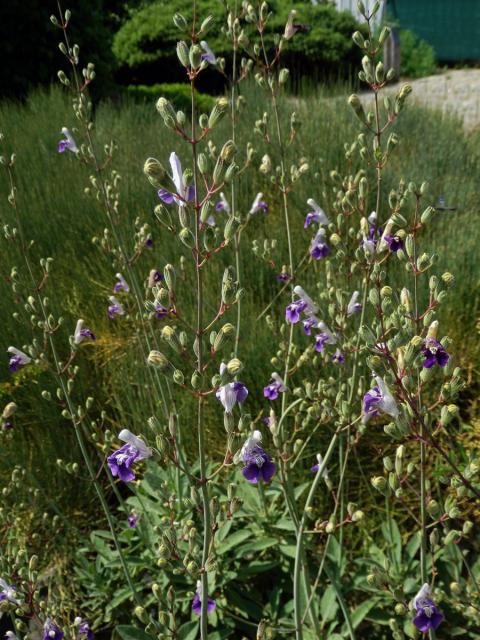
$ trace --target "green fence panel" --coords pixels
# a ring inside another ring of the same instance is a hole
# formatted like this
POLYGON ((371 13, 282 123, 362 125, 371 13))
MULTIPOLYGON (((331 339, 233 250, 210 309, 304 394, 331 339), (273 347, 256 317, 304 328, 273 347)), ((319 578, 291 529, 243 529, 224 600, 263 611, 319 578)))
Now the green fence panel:
POLYGON ((457 61, 461 60, 480 61, 480 0, 387 0, 386 7, 387 18, 395 20, 402 29, 408 29, 427 42, 435 49, 437 59, 441 61, 457 61))

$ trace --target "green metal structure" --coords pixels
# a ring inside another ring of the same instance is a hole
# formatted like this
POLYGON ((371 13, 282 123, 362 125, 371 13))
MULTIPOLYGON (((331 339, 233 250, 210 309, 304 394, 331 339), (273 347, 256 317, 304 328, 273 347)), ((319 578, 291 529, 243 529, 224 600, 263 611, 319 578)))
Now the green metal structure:
POLYGON ((438 60, 447 62, 462 61, 480 61, 480 0, 386 0, 385 7, 385 15, 388 21, 392 21, 402 29, 412 30, 420 39, 427 41, 434 49, 438 60))

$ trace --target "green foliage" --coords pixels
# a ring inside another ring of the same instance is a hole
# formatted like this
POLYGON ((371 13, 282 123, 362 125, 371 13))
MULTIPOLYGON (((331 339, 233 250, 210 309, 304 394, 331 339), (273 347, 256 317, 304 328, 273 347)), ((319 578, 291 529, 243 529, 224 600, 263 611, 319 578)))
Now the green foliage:
MULTIPOLYGON (((0 47, 2 64, 0 66, 0 95, 12 97, 19 96, 23 98, 38 84, 49 84, 56 76, 56 72, 61 66, 62 57, 56 46, 62 38, 60 29, 53 26, 49 19, 52 14, 58 16, 58 8, 56 0, 22 0, 22 2, 0 2, 0 47)), ((64 11, 69 7, 73 17, 71 37, 72 43, 77 43, 82 51, 88 52, 87 59, 95 64, 98 80, 94 89, 95 94, 105 94, 110 85, 114 60, 110 50, 112 36, 108 23, 108 12, 111 0, 74 0, 70 2, 61 3, 64 11)))
POLYGON ((402 76, 417 78, 434 74, 437 70, 436 58, 434 48, 427 42, 418 38, 415 33, 409 30, 400 30, 400 59, 400 72, 402 76))
MULTIPOLYGON (((113 52, 121 68, 121 77, 147 83, 158 81, 177 81, 184 76, 175 52, 176 44, 181 35, 172 22, 172 16, 175 11, 183 13, 188 19, 191 14, 191 3, 187 0, 158 0, 135 12, 116 34, 113 43, 113 52)), ((344 78, 351 76, 351 69, 359 62, 360 54, 351 39, 351 32, 361 28, 349 12, 339 12, 330 4, 312 5, 309 1, 295 3, 298 22, 309 27, 308 33, 298 32, 288 43, 283 52, 283 62, 291 71, 298 81, 304 76, 315 78, 322 77, 344 78)), ((273 46, 272 34, 283 30, 291 6, 277 0, 269 3, 274 15, 269 23, 265 38, 267 46, 273 46)), ((226 36, 217 29, 208 34, 209 45, 216 54, 229 60, 231 54, 226 36)), ((221 3, 210 0, 203 0, 201 7, 203 16, 214 15, 216 25, 224 23, 224 9, 221 3)), ((219 80, 210 71, 208 83, 210 87, 219 87, 219 80)))
MULTIPOLYGON (((191 92, 190 85, 179 83, 147 85, 129 85, 127 89, 128 94, 134 98, 152 104, 160 97, 165 97, 171 102, 175 109, 188 112, 191 105, 191 92)), ((207 112, 211 110, 215 103, 215 99, 208 95, 198 92, 196 95, 196 103, 200 111, 207 112)))

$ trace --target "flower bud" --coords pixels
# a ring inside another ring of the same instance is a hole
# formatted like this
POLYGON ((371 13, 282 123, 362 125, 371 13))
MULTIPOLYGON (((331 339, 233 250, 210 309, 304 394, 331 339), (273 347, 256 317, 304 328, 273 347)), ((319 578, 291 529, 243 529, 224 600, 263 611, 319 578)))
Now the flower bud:
POLYGON ((441 514, 441 508, 439 504, 436 500, 430 499, 426 505, 426 509, 430 516, 434 518, 438 518, 441 514))
POLYGON ((137 606, 134 610, 134 613, 143 624, 147 624, 149 622, 149 618, 147 613, 145 609, 141 606, 137 606))
POLYGON ((151 350, 147 358, 147 362, 152 366, 160 370, 165 370, 169 365, 169 361, 164 355, 164 354, 156 350, 151 350))
POLYGON ((188 24, 184 16, 181 14, 177 12, 178 13, 175 13, 173 17, 173 21, 176 27, 180 30, 188 30, 188 24))
POLYGON ((3 419, 7 419, 11 417, 16 411, 18 407, 14 402, 9 402, 5 407, 2 413, 2 417, 3 419))
POLYGON ((227 364, 227 370, 230 375, 234 376, 238 375, 243 368, 243 363, 237 358, 232 358, 227 364))
POLYGON ((390 27, 386 26, 381 30, 378 40, 380 46, 382 46, 390 35, 391 31, 390 27))
POLYGON ((189 58, 189 50, 187 44, 183 41, 179 41, 176 48, 178 58, 180 62, 184 67, 188 68, 190 63, 189 58))
POLYGON ((166 171, 162 165, 157 159, 150 157, 145 162, 143 169, 144 173, 147 177, 150 183, 154 187, 158 189, 161 187, 164 182, 167 175, 166 171))
POLYGON ((216 352, 222 347, 226 340, 234 336, 235 332, 235 328, 233 324, 229 323, 223 325, 217 334, 214 341, 213 350, 216 352))
POLYGON ((190 48, 189 54, 189 58, 190 64, 193 69, 198 69, 202 62, 203 49, 197 44, 193 44, 190 48))
POLYGON ((169 264, 167 264, 164 268, 164 273, 163 271, 165 283, 169 291, 173 291, 174 290, 175 282, 175 271, 173 265, 169 264))
POLYGON ((355 31, 352 36, 352 39, 356 45, 360 48, 365 48, 365 40, 363 36, 360 31, 355 31))
POLYGON ((282 68, 279 73, 279 85, 283 85, 288 81, 290 72, 287 68, 282 68))
POLYGON ((229 162, 232 158, 236 150, 236 146, 234 142, 232 140, 228 140, 223 146, 220 152, 220 156, 223 161, 225 162, 229 162))
POLYGON ((223 117, 227 111, 229 104, 228 98, 223 97, 217 100, 210 114, 208 121, 208 128, 213 129, 223 117))
POLYGON ((184 376, 182 372, 180 370, 176 369, 175 368, 173 375, 173 380, 176 384, 183 385, 184 383, 184 376))
POLYGON ((352 107, 356 114, 359 119, 365 124, 367 120, 365 112, 362 103, 360 99, 356 94, 352 94, 348 100, 348 104, 352 107))
POLYGON ((423 212, 421 216, 421 223, 424 224, 428 222, 431 218, 435 212, 435 208, 431 206, 428 206, 423 212))
POLYGON ((381 476, 376 476, 371 479, 371 483, 374 488, 383 493, 384 493, 387 487, 387 481, 385 477, 381 476))

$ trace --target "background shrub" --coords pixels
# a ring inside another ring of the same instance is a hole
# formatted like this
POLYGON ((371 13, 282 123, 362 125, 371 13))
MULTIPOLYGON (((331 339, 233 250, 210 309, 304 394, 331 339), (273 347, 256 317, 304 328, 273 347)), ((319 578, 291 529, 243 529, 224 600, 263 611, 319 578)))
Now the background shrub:
MULTIPOLYGON (((172 24, 171 15, 178 10, 190 20, 191 8, 190 0, 157 0, 152 3, 135 11, 114 36, 113 51, 119 66, 118 79, 125 84, 140 83, 151 84, 158 82, 176 82, 184 77, 175 50, 180 31, 172 24)), ((303 78, 346 78, 352 75, 351 70, 359 63, 360 55, 351 38, 351 33, 358 29, 363 30, 349 12, 339 12, 330 4, 312 5, 309 1, 295 3, 297 21, 309 28, 307 33, 300 33, 290 42, 283 56, 284 65, 290 69, 292 77, 299 81, 303 78)), ((291 6, 287 3, 277 0, 270 3, 274 16, 269 23, 266 39, 267 46, 273 46, 272 33, 282 31, 291 6)), ((218 31, 213 35, 207 34, 209 45, 216 54, 229 60, 231 54, 228 43, 222 32, 218 31)), ((224 23, 225 10, 221 3, 210 0, 205 0, 202 4, 204 14, 212 13, 217 25, 224 23)), ((200 87, 210 92, 221 90, 223 83, 222 76, 210 70, 200 87)))
POLYGON ((420 39, 411 30, 400 30, 400 37, 401 63, 400 72, 402 76, 411 77, 421 77, 431 75, 435 73, 437 68, 435 52, 432 46, 425 41, 420 39))

